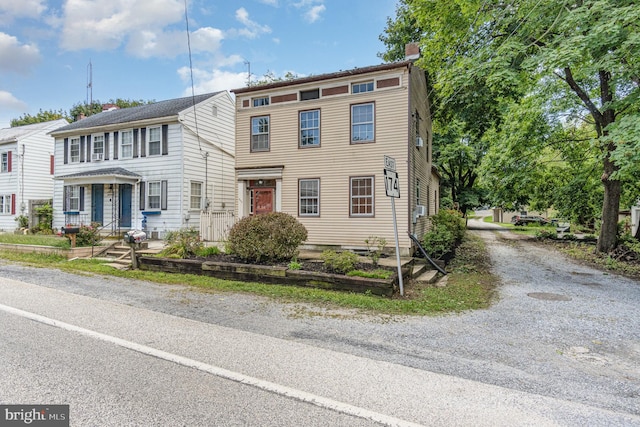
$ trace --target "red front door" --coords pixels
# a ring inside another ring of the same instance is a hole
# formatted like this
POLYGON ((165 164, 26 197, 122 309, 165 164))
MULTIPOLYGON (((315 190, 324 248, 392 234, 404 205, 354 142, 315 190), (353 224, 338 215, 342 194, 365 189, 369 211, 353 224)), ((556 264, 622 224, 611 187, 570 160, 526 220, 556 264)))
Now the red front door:
POLYGON ((257 188, 253 190, 254 192, 254 205, 253 210, 254 214, 258 214, 267 213, 273 212, 273 202, 274 190, 271 188, 263 188, 257 189, 257 188))

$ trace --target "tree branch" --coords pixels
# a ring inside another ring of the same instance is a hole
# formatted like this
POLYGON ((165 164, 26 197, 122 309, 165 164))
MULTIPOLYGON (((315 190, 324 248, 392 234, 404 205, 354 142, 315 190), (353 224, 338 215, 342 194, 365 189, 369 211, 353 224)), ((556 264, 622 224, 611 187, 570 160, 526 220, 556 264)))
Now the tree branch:
POLYGON ((594 118, 596 122, 600 124, 604 121, 604 117, 595 104, 591 100, 586 92, 579 86, 575 80, 569 67, 565 67, 564 69, 565 77, 561 79, 564 80, 569 86, 578 96, 594 118))

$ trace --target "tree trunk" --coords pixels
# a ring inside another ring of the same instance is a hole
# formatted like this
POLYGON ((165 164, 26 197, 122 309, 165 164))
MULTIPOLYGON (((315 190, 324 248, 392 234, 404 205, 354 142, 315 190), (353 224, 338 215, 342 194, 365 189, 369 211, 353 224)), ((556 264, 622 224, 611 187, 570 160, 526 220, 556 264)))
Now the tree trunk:
POLYGON ((616 248, 617 244, 617 229, 621 189, 621 184, 619 180, 609 180, 611 174, 616 168, 607 157, 604 162, 604 173, 602 177, 604 188, 604 196, 602 214, 602 222, 599 236, 597 244, 597 252, 609 252, 616 248))

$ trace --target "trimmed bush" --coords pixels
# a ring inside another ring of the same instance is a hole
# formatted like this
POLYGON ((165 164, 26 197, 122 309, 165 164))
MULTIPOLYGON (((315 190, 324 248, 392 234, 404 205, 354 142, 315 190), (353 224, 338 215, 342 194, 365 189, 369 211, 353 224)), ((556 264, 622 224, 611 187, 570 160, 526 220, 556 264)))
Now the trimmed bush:
POLYGON ((321 257, 326 267, 338 273, 346 274, 348 272, 353 270, 358 262, 358 257, 355 253, 348 251, 338 253, 332 250, 326 250, 322 252, 321 257))
POLYGON ((437 214, 431 217, 432 227, 423 237, 422 245, 430 257, 435 258, 440 258, 447 254, 451 253, 463 238, 465 234, 466 230, 465 222, 460 213, 454 210, 440 210, 437 214))
POLYGON ((280 261, 288 261, 297 256, 299 245, 307 239, 307 230, 297 219, 288 214, 280 212, 273 212, 244 218, 233 226, 229 233, 227 251, 247 261, 258 263, 280 261))

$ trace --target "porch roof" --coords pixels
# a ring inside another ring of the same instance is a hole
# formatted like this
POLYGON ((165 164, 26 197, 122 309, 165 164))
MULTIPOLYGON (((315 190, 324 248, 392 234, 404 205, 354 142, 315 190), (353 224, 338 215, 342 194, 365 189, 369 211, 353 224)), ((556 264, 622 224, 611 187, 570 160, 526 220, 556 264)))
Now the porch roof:
POLYGON ((142 176, 122 168, 117 167, 115 168, 107 168, 90 170, 67 175, 59 176, 55 177, 54 179, 79 185, 86 184, 136 184, 142 177, 142 176))

